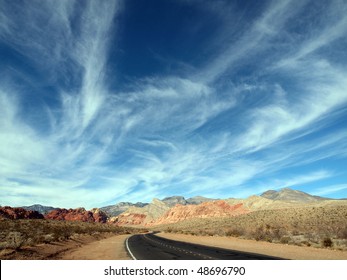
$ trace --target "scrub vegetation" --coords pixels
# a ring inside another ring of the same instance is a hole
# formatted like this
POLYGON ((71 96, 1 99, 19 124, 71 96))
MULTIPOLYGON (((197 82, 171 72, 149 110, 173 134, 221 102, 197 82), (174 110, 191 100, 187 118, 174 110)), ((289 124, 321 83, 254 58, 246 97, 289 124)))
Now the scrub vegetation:
POLYGON ((112 225, 97 223, 91 223, 75 221, 36 220, 14 220, 4 219, 0 221, 0 249, 10 249, 19 250, 26 246, 32 246, 40 244, 45 244, 64 241, 71 239, 77 239, 82 236, 88 235, 97 238, 95 239, 102 238, 106 235, 115 235, 137 233, 141 231, 141 229, 122 227, 112 225))
POLYGON ((320 248, 329 248, 343 250, 347 250, 347 206, 332 206, 330 207, 307 207, 256 211, 243 215, 227 218, 213 218, 188 220, 173 224, 157 227, 155 229, 173 233, 180 233, 193 235, 226 236, 230 236, 253 240, 302 246, 310 246, 320 248))

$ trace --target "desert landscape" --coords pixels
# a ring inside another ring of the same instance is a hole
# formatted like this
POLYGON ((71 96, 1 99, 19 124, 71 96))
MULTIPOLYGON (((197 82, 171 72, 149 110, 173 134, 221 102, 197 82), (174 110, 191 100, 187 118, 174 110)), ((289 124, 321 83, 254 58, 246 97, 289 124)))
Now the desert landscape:
POLYGON ((347 243, 347 0, 318 1, 192 0, 82 0, 0 0, 0 245, 1 279, 70 279, 72 275, 85 280, 110 275, 134 279, 163 278, 208 278, 245 275, 247 279, 319 279, 339 278, 346 273, 347 243), (318 262, 287 260, 324 260, 318 262), (72 260, 98 260, 90 262, 72 260))
POLYGON ((157 236, 173 240, 188 242, 228 249, 250 252, 288 259, 347 259, 347 200, 342 199, 338 200, 315 196, 299 191, 286 188, 279 191, 268 191, 258 196, 254 195, 244 199, 211 199, 200 197, 186 199, 180 196, 169 197, 162 199, 153 199, 151 203, 136 203, 124 202, 88 211, 83 208, 71 209, 61 209, 50 206, 35 205, 26 207, 14 208, 8 206, 0 208, 0 259, 130 259, 129 253, 126 248, 125 242, 129 236, 151 232, 158 232, 157 236))

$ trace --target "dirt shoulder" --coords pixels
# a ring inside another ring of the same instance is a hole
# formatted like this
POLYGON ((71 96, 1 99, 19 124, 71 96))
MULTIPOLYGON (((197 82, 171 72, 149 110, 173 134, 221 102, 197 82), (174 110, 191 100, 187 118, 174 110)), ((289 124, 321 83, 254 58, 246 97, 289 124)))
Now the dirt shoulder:
POLYGON ((91 243, 75 249, 69 250, 59 256, 61 259, 68 260, 127 260, 131 259, 126 251, 125 245, 125 241, 130 235, 119 235, 97 241, 91 243))
POLYGON ((301 247, 292 245, 278 244, 271 243, 252 240, 248 240, 231 237, 200 236, 196 236, 180 234, 166 233, 159 233, 158 236, 170 239, 192 243, 229 249, 241 251, 250 252, 274 256, 286 259, 303 260, 347 260, 347 251, 342 251, 327 249, 321 249, 309 247, 301 247))

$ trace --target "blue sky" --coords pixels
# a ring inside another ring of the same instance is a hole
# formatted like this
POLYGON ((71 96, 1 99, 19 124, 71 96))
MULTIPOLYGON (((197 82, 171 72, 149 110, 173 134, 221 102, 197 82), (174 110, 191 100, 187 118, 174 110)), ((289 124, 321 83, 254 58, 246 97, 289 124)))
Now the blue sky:
POLYGON ((287 187, 329 197, 347 198, 347 3, 343 1, 204 1, 200 0, 134 1, 98 1, 46 0, 20 1, 0 0, 0 204, 17 206, 37 203, 59 207, 99 207, 122 201, 147 202, 154 197, 162 198, 173 195, 219 197, 245 197, 271 189, 287 187))

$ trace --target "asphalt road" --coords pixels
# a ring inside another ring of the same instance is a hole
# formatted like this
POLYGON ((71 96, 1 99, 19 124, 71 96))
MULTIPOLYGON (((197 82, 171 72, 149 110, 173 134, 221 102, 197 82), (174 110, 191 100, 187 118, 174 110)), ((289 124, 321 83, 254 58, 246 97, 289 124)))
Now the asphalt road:
POLYGON ((252 253, 238 251, 219 248, 171 240, 159 237, 152 233, 145 234, 133 235, 126 240, 126 246, 129 253, 133 259, 144 260, 200 260, 204 259, 209 260, 274 260, 279 258, 263 255, 252 253))

